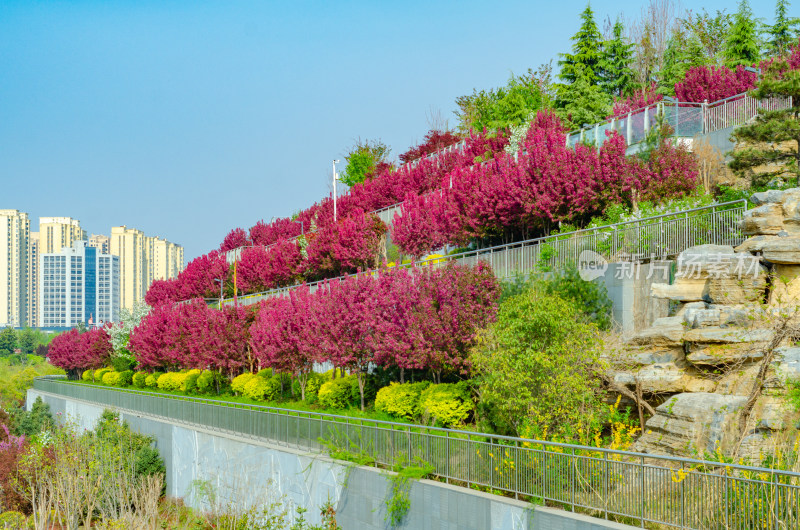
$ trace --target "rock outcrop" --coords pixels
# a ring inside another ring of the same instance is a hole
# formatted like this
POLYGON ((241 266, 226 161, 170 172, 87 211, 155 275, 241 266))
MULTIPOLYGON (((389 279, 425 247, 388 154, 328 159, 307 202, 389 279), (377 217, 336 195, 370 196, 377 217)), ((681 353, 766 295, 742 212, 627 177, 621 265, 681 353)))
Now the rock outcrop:
POLYGON ((687 249, 679 255, 674 284, 652 284, 651 296, 669 299, 674 306, 673 316, 656 320, 652 326, 629 338, 621 356, 614 365, 613 382, 643 394, 655 407, 656 414, 647 421, 642 435, 632 449, 639 451, 701 457, 719 451, 758 463, 795 423, 785 397, 787 381, 800 379, 800 348, 785 339, 774 352, 764 378, 758 376, 775 335, 774 324, 778 314, 794 314, 800 304, 800 193, 799 189, 758 193, 750 200, 757 206, 746 212, 741 223, 742 232, 749 237, 738 246, 701 245, 687 249), (740 425, 742 408, 751 396, 757 398, 745 426, 740 425))

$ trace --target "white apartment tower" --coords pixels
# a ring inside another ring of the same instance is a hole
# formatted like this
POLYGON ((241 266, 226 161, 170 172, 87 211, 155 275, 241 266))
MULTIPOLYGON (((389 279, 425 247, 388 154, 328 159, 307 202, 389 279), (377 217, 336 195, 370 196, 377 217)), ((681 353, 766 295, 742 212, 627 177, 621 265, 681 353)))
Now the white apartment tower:
POLYGON ((100 253, 96 248, 88 246, 86 241, 75 241, 71 247, 62 249, 59 253, 41 254, 41 280, 39 292, 39 327, 73 327, 82 323, 86 325, 99 325, 106 322, 115 322, 119 320, 119 259, 115 256, 100 253))
POLYGON ((29 264, 28 265, 29 251, 30 221, 27 213, 12 209, 0 209, 0 328, 9 326, 18 327, 27 325, 29 315, 28 300, 29 264))

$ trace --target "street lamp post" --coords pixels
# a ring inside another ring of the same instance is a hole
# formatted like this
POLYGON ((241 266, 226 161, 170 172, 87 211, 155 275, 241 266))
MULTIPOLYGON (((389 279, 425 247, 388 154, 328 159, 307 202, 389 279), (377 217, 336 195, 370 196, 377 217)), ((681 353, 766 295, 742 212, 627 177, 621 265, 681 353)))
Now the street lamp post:
POLYGON ((333 218, 335 224, 337 217, 337 207, 336 200, 337 196, 336 187, 337 176, 336 169, 336 164, 339 163, 339 160, 333 160, 333 171, 332 175, 333 189, 333 218))

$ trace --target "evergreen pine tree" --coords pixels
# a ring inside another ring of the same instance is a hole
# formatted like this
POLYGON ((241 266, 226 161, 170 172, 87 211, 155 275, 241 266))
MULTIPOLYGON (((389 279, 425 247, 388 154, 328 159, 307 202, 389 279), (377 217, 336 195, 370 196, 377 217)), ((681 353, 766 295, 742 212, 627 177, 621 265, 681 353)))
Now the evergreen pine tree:
POLYGON ((691 68, 708 64, 708 58, 702 43, 696 35, 676 32, 668 42, 664 54, 663 67, 660 76, 657 93, 667 96, 674 96, 676 83, 684 79, 687 71, 691 68))
POLYGON ((618 97, 629 94, 632 88, 634 73, 630 66, 632 61, 633 49, 633 44, 628 42, 623 35, 624 27, 618 19, 614 25, 612 38, 604 42, 602 47, 603 55, 600 74, 600 84, 607 94, 618 97))
POLYGON ((789 0, 777 0, 775 22, 766 32, 770 35, 769 46, 769 52, 776 55, 780 55, 786 52, 792 44, 796 43, 798 36, 798 26, 800 26, 800 19, 793 17, 788 17, 789 0))
POLYGON ((725 65, 730 68, 734 68, 739 65, 752 66, 760 60, 760 53, 759 38, 756 19, 754 17, 747 0, 741 0, 726 39, 724 54, 725 65))
POLYGON ((599 83, 604 60, 602 46, 602 36, 594 20, 594 14, 589 3, 581 15, 583 22, 579 30, 571 39, 574 43, 572 48, 573 54, 561 54, 562 60, 558 61, 561 68, 558 78, 568 84, 574 83, 581 75, 592 85, 599 83))
POLYGON ((752 92, 753 97, 760 99, 777 97, 782 98, 792 97, 792 107, 785 110, 761 111, 752 123, 741 127, 734 131, 733 138, 738 142, 747 142, 750 146, 733 152, 730 167, 741 176, 750 177, 754 184, 764 184, 773 177, 789 173, 795 180, 800 174, 800 70, 789 70, 787 60, 783 58, 772 62, 764 73, 757 89, 752 92), (757 175, 752 170, 761 167, 757 175))
POLYGON ((577 77, 575 82, 569 85, 559 85, 557 91, 557 113, 564 122, 570 124, 572 128, 580 128, 585 125, 599 122, 605 119, 611 113, 611 98, 599 85, 590 83, 587 76, 581 75, 580 69, 576 70, 577 77))

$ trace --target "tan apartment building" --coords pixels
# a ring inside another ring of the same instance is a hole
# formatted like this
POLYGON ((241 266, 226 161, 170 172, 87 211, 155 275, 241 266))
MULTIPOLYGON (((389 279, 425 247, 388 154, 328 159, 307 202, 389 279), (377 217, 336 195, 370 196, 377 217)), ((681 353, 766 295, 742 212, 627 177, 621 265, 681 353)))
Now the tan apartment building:
POLYGON ((110 254, 110 240, 109 236, 104 235, 100 234, 92 234, 88 240, 87 246, 97 249, 99 253, 104 254, 110 254))
POLYGON ((82 229, 78 220, 67 217, 39 217, 39 254, 49 254, 60 253, 62 249, 72 247, 74 242, 86 240, 86 231, 82 229))
POLYGON ((167 279, 174 278, 183 268, 183 248, 161 238, 147 236, 140 230, 133 228, 129 228, 123 225, 111 228, 110 245, 110 254, 119 257, 120 279, 120 308, 131 309, 135 303, 143 301, 148 288, 154 279, 167 279))
POLYGON ((27 291, 28 295, 28 326, 36 326, 39 322, 39 280, 40 276, 39 243, 39 232, 30 232, 28 251, 28 262, 29 266, 28 283, 27 291))
POLYGON ((184 260, 184 249, 180 246, 163 239, 156 237, 153 241, 153 253, 154 257, 153 272, 153 280, 160 279, 160 280, 173 278, 177 276, 183 268, 184 260))
POLYGON ((12 209, 0 209, 0 328, 9 326, 18 327, 28 325, 29 310, 28 306, 29 254, 30 220, 27 213, 12 209))

